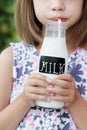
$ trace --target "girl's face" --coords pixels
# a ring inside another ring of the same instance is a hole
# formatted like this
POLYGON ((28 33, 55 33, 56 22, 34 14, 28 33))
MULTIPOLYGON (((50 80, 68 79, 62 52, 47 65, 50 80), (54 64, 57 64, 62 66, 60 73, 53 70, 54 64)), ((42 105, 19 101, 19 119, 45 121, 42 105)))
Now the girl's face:
POLYGON ((83 0, 33 0, 34 7, 36 16, 39 21, 44 25, 45 25, 47 20, 52 19, 57 20, 61 18, 64 21, 66 21, 67 28, 71 27, 73 25, 78 21, 81 16, 83 5, 83 0))

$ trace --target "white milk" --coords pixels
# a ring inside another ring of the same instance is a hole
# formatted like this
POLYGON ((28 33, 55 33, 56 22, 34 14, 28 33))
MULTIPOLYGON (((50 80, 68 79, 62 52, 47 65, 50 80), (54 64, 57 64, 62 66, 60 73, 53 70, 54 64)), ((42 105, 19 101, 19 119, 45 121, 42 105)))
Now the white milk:
MULTIPOLYGON (((67 69, 67 56, 68 58, 66 44, 65 27, 65 23, 60 21, 59 22, 53 21, 49 21, 47 27, 49 28, 46 28, 46 32, 43 43, 40 53, 39 60, 39 73, 46 75, 48 79, 49 78, 52 79, 57 75, 61 74, 66 73, 67 69), (51 27, 52 25, 52 29, 51 27)), ((63 107, 64 106, 64 102, 58 101, 36 101, 36 105, 44 107, 51 108, 59 109, 63 107)))

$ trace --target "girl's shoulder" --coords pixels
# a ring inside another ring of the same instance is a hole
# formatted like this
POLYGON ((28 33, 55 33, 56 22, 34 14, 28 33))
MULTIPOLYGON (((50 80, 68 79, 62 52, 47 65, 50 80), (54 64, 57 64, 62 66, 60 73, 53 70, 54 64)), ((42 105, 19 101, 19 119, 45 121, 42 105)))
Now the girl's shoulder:
POLYGON ((22 41, 20 42, 14 43, 10 43, 11 46, 13 51, 13 55, 17 56, 18 55, 24 55, 34 50, 36 48, 34 46, 29 43, 26 43, 22 41))
POLYGON ((77 49, 76 47, 76 51, 75 49, 69 56, 69 60, 68 58, 69 64, 77 65, 81 64, 79 65, 83 66, 87 65, 87 49, 86 49, 79 47, 77 49))
POLYGON ((0 65, 3 64, 8 65, 6 66, 11 66, 12 64, 12 58, 13 60, 12 56, 13 58, 12 49, 13 48, 9 47, 5 49, 1 52, 0 57, 0 65))
POLYGON ((15 43, 11 42, 10 45, 12 48, 13 52, 17 52, 18 54, 19 51, 24 52, 25 49, 26 51, 26 48, 29 48, 27 43, 25 43, 21 41, 22 42, 17 42, 15 43))
POLYGON ((17 65, 22 63, 23 62, 28 61, 26 60, 30 61, 32 58, 33 56, 33 59, 35 55, 37 57, 38 56, 38 52, 34 45, 29 44, 31 43, 17 42, 19 43, 10 43, 12 49, 13 55, 13 63, 17 65))
POLYGON ((69 56, 70 57, 77 57, 78 59, 79 56, 82 57, 86 55, 87 55, 87 49, 86 49, 79 47, 75 49, 69 56))
POLYGON ((12 87, 12 70, 13 60, 12 53, 12 49, 13 48, 9 47, 7 48, 1 52, 0 57, 0 110, 2 110, 9 102, 10 95, 12 87))

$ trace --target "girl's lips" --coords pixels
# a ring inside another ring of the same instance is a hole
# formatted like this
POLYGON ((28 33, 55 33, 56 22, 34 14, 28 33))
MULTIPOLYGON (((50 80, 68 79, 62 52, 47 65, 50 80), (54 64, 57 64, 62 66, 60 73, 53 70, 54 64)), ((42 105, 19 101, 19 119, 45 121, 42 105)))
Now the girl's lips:
POLYGON ((50 19, 53 21, 56 21, 61 20, 62 22, 66 22, 67 19, 62 17, 55 17, 50 19))

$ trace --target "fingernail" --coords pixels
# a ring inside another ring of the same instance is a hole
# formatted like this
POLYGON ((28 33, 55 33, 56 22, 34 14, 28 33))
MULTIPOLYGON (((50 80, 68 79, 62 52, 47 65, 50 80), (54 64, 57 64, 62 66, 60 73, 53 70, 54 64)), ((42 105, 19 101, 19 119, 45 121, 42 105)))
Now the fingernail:
POLYGON ((48 78, 47 77, 47 82, 51 83, 52 80, 48 78))
POLYGON ((47 90, 52 90, 53 86, 52 88, 52 84, 51 86, 50 84, 48 88, 47 86, 47 90))
POLYGON ((46 100, 49 101, 52 99, 50 97, 46 97, 46 100))
POLYGON ((50 96, 55 96, 55 94, 54 93, 50 93, 50 96))
POLYGON ((58 75, 56 75, 55 78, 56 79, 60 76, 58 75))

